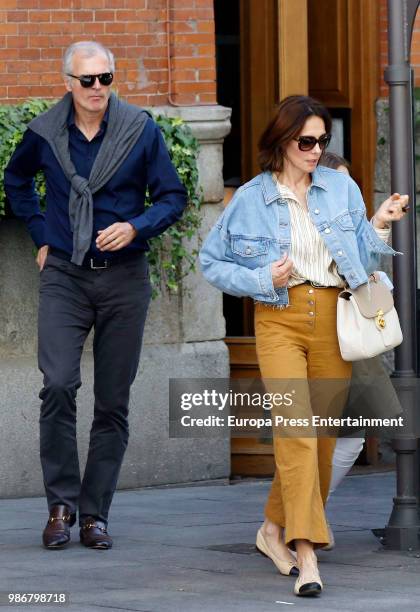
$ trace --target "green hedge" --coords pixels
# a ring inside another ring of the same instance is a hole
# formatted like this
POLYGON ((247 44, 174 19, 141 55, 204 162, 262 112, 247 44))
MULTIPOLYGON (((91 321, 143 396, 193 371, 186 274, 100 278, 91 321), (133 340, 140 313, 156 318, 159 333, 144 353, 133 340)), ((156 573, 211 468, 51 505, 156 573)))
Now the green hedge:
MULTIPOLYGON (((148 255, 151 277, 155 295, 164 287, 173 292, 179 292, 182 278, 195 267, 197 251, 188 247, 189 240, 196 234, 200 224, 199 208, 203 197, 198 182, 198 170, 197 166, 198 144, 189 127, 180 118, 169 118, 162 116, 154 116, 161 129, 173 162, 188 193, 188 205, 181 220, 172 226, 162 235, 150 241, 150 251, 148 255)), ((16 146, 20 142, 27 125, 34 117, 48 109, 55 101, 32 99, 18 105, 0 105, 0 221, 5 213, 5 197, 3 180, 4 170, 16 146)), ((43 174, 39 173, 35 179, 42 206, 45 206, 45 182, 43 174)), ((150 206, 150 202, 147 198, 145 206, 150 206)))

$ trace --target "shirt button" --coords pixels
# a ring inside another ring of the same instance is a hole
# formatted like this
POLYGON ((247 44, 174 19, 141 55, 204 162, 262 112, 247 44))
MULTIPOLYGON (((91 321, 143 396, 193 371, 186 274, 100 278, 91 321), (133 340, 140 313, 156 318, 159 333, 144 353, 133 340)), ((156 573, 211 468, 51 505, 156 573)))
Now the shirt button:
POLYGON ((310 305, 314 305, 314 301, 313 300, 309 300, 308 303, 310 305))
POLYGON ((308 315, 309 314, 311 316, 315 315, 314 314, 314 312, 313 311, 309 311, 308 315))
POLYGON ((320 210, 319 209, 315 209, 314 211, 315 212, 313 213, 318 215, 320 212, 320 210))
POLYGON ((337 252, 338 256, 342 256, 343 255, 343 251, 341 250, 340 250, 337 252))
POLYGON ((308 293, 311 294, 315 293, 314 292, 314 290, 313 289, 309 289, 308 293))
POLYGON ((326 235, 327 234, 331 233, 331 229, 327 227, 325 230, 326 235))

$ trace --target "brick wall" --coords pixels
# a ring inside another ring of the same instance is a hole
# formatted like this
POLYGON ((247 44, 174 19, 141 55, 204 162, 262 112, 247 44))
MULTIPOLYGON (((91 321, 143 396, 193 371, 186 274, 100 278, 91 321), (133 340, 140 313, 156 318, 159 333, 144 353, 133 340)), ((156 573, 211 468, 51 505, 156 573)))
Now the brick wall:
MULTIPOLYGON (((383 78, 383 72, 388 63, 387 24, 388 26, 387 11, 387 0, 380 0, 380 93, 381 97, 388 96, 388 87, 383 78)), ((411 54, 411 62, 414 68, 415 74, 415 83, 416 87, 420 87, 420 9, 419 9, 416 16, 413 31, 411 54)))
POLYGON ((411 62, 414 68, 415 72, 415 83, 416 87, 420 87, 420 9, 417 13, 416 18, 414 25, 412 42, 411 55, 411 62))
POLYGON ((380 84, 380 96, 384 97, 388 96, 388 87, 383 78, 384 69, 388 63, 388 55, 387 32, 387 0, 380 0, 379 29, 380 51, 380 70, 379 74, 380 84))
POLYGON ((60 97, 64 92, 61 74, 61 59, 64 49, 73 42, 79 40, 97 40, 112 50, 116 58, 115 84, 120 95, 132 103, 151 106, 168 103, 169 89, 167 23, 167 4, 169 4, 170 37, 171 89, 173 102, 180 104, 210 103, 216 101, 214 21, 212 0, 129 0, 0 0, 0 103, 21 101, 29 97, 60 97))

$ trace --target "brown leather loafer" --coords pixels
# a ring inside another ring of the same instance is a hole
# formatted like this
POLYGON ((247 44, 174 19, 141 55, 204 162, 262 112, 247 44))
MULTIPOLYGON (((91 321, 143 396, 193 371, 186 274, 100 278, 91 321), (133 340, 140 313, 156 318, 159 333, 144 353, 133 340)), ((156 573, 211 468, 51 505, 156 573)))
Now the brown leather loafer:
POLYGON ((92 517, 87 517, 83 522, 80 529, 80 540, 83 545, 89 548, 98 549, 110 549, 113 543, 111 537, 107 532, 107 527, 105 523, 92 517))
POLYGON ((42 536, 43 545, 49 549, 53 549, 62 548, 70 542, 70 527, 75 523, 76 515, 71 513, 67 505, 56 505, 51 507, 48 521, 42 536))

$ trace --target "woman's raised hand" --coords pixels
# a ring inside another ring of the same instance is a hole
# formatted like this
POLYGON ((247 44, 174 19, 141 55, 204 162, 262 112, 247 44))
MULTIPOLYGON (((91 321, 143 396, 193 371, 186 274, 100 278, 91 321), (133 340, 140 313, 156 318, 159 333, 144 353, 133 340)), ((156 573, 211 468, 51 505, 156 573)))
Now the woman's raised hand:
POLYGON ((285 253, 281 258, 281 259, 276 261, 271 264, 271 268, 273 285, 276 288, 288 286, 287 285, 288 280, 292 272, 293 267, 293 263, 288 257, 288 253, 285 253))
POLYGON ((407 195, 400 195, 399 193, 395 193, 383 202, 373 217, 373 225, 379 229, 387 228, 390 222, 397 221, 404 217, 405 214, 409 208, 408 206, 409 196, 407 195))

